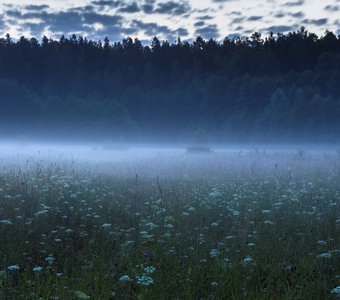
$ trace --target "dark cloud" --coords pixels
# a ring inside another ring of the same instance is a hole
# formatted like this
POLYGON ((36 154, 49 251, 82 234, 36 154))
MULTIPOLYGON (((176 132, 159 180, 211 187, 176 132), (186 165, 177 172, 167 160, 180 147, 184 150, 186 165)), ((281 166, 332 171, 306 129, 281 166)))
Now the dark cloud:
POLYGON ((308 24, 319 26, 320 26, 324 25, 328 23, 328 19, 326 18, 322 18, 320 19, 305 19, 304 18, 303 23, 308 24))
POLYGON ((203 14, 208 14, 210 12, 215 12, 216 10, 209 8, 205 8, 203 9, 193 9, 192 12, 203 14))
POLYGON ((49 29, 53 32, 63 33, 67 34, 84 31, 84 21, 82 17, 79 13, 75 12, 61 12, 57 13, 48 13, 42 14, 40 15, 40 19, 46 24, 48 24, 49 29))
POLYGON ((75 27, 80 27, 84 24, 89 24, 100 23, 105 26, 116 25, 120 25, 123 18, 122 16, 116 15, 101 14, 93 11, 87 12, 86 10, 85 12, 71 9, 67 11, 54 12, 52 13, 44 11, 38 12, 31 12, 23 13, 19 11, 15 10, 11 11, 7 11, 7 16, 14 17, 21 20, 36 19, 40 20, 41 22, 53 27, 60 27, 69 26, 69 28, 75 27))
POLYGON ((19 20, 22 16, 22 12, 16 9, 14 10, 9 10, 5 11, 5 13, 7 17, 16 18, 16 19, 19 18, 19 20))
POLYGON ((214 38, 218 38, 219 36, 219 32, 217 27, 214 23, 214 25, 208 25, 204 27, 198 28, 196 29, 195 34, 198 36, 200 36, 206 39, 214 38))
POLYGON ((207 20, 211 20, 215 18, 212 16, 206 15, 202 15, 204 16, 199 16, 195 19, 199 20, 203 20, 201 21, 207 20))
POLYGON ((290 31, 294 31, 297 27, 296 25, 288 26, 290 25, 280 25, 276 26, 271 26, 264 29, 264 31, 276 33, 282 33, 290 31))
POLYGON ((205 25, 205 22, 204 21, 201 21, 194 23, 194 26, 197 27, 201 27, 205 25))
POLYGON ((141 31, 146 35, 150 36, 150 37, 162 35, 165 36, 168 40, 172 40, 179 36, 188 36, 189 34, 187 29, 181 27, 174 30, 170 29, 168 26, 162 25, 152 22, 148 23, 138 20, 134 20, 132 23, 132 27, 134 28, 135 32, 141 31))
POLYGON ((15 21, 20 31, 30 31, 31 35, 39 36, 47 29, 57 35, 63 34, 68 35, 74 33, 81 33, 94 38, 102 38, 106 36, 119 39, 123 36, 140 33, 141 32, 148 36, 162 35, 167 37, 184 36, 189 36, 188 29, 181 27, 174 29, 164 25, 160 25, 156 23, 148 23, 136 20, 129 23, 119 14, 104 14, 97 12, 98 6, 109 6, 118 8, 117 12, 131 13, 145 10, 149 12, 174 15, 181 15, 189 12, 191 8, 187 1, 179 3, 172 1, 158 3, 154 10, 155 0, 144 0, 139 7, 136 0, 128 5, 122 1, 112 1, 102 0, 100 1, 92 1, 90 5, 72 8, 65 11, 51 12, 43 9, 39 11, 37 6, 30 10, 20 10, 12 8, 6 10, 6 15, 9 20, 15 21), (98 29, 93 28, 96 23, 102 24, 104 28, 98 29), (33 18, 36 21, 32 22, 33 18))
POLYGON ((296 1, 292 1, 284 3, 283 5, 287 7, 302 6, 304 4, 304 0, 298 0, 296 1))
POLYGON ((237 23, 242 23, 245 19, 245 17, 236 17, 238 18, 234 18, 230 23, 230 25, 239 24, 237 23))
POLYGON ((168 35, 172 33, 171 29, 167 26, 163 25, 159 25, 156 23, 150 22, 152 23, 146 23, 142 21, 138 20, 134 20, 132 23, 137 32, 138 30, 143 31, 146 35, 151 36, 155 36, 159 34, 168 35))
POLYGON ((102 38, 107 37, 111 40, 116 41, 120 40, 124 37, 129 36, 135 34, 139 31, 134 28, 125 28, 118 26, 107 26, 102 29, 95 32, 92 32, 92 36, 97 39, 104 39, 102 38))
POLYGON ((39 11, 42 10, 49 9, 50 6, 45 4, 41 5, 27 5, 23 7, 28 10, 32 10, 36 11, 35 10, 39 11))
POLYGON ((136 30, 136 28, 129 27, 125 28, 118 26, 107 26, 97 31, 96 34, 100 37, 106 36, 111 38, 113 37, 119 39, 123 36, 126 36, 134 34, 138 32, 138 30, 136 30))
POLYGON ((189 34, 188 30, 185 28, 179 28, 173 31, 177 36, 185 37, 183 36, 188 36, 189 34))
POLYGON ((90 24, 99 23, 105 26, 108 26, 119 25, 122 23, 123 19, 123 17, 118 15, 113 15, 101 14, 93 12, 94 13, 88 13, 84 14, 81 16, 84 23, 90 24))
POLYGON ((242 14, 242 12, 238 11, 234 11, 230 12, 230 16, 231 15, 241 16, 242 14))
POLYGON ((17 25, 18 24, 18 20, 16 19, 7 19, 5 24, 9 26, 10 27, 13 25, 17 25))
POLYGON ((143 6, 142 4, 142 9, 144 13, 149 14, 153 13, 154 7, 154 5, 152 4, 144 4, 143 6))
POLYGON ((336 12, 340 10, 340 6, 338 5, 328 5, 324 7, 324 10, 331 12, 336 12))
POLYGON ((49 13, 45 11, 35 11, 24 13, 15 10, 7 12, 7 16, 15 17, 18 20, 22 20, 26 21, 21 25, 21 30, 29 30, 36 33, 39 29, 43 30, 46 26, 53 32, 63 33, 67 34, 75 32, 79 32, 84 30, 84 20, 81 14, 72 11, 64 12, 53 13, 49 13), (39 20, 39 24, 33 23, 28 20, 35 19, 39 20))
POLYGON ((93 5, 87 5, 85 6, 71 8, 67 11, 71 12, 70 11, 78 13, 88 12, 91 13, 97 10, 96 9, 93 5))
POLYGON ((244 30, 243 33, 243 37, 245 35, 249 35, 254 33, 254 31, 249 29, 248 30, 244 30))
POLYGON ((134 2, 130 4, 119 8, 118 12, 130 13, 134 13, 142 11, 141 10, 141 9, 136 2, 134 2))
POLYGON ((124 4, 123 3, 122 1, 104 0, 100 0, 96 1, 91 1, 91 4, 98 6, 104 6, 115 7, 115 8, 120 6, 124 4))
POLYGON ((260 16, 250 16, 250 18, 249 16, 247 20, 250 21, 258 21, 262 19, 264 17, 260 16))
POLYGON ((188 13, 191 11, 191 7, 187 1, 179 2, 170 1, 166 2, 158 3, 157 7, 154 11, 155 13, 164 14, 179 15, 183 15, 188 13))
POLYGON ((285 13, 281 12, 277 12, 274 16, 276 18, 281 18, 285 17, 285 13))
POLYGON ((295 18, 303 18, 304 17, 304 13, 300 11, 295 13, 290 13, 289 15, 295 18))
POLYGON ((28 30, 30 31, 30 35, 35 37, 40 38, 43 32, 47 26, 45 24, 39 23, 40 24, 30 22, 26 22, 26 23, 21 24, 20 29, 24 31, 28 30))
MULTIPOLYGON (((158 3, 156 7, 155 6, 156 1, 154 0, 144 0, 144 4, 142 4, 140 8, 138 8, 140 10, 147 14, 158 14, 156 13, 162 14, 179 15, 183 15, 188 13, 191 11, 191 7, 187 1, 178 2, 172 1, 158 3)), ((137 4, 136 2, 133 8, 131 3, 131 12, 137 12, 137 4)), ((119 10, 120 12, 124 12, 121 7, 119 10)))
POLYGON ((3 31, 5 27, 5 24, 3 20, 3 16, 1 14, 0 16, 0 30, 3 31))
MULTIPOLYGON (((25 13, 15 10, 7 11, 7 15, 18 20, 22 20, 26 21, 23 26, 25 26, 33 32, 37 32, 46 28, 55 33, 68 34, 78 32, 88 32, 90 26, 96 23, 99 23, 106 27, 119 28, 122 24, 124 20, 122 16, 116 15, 101 14, 93 11, 76 11, 72 10, 58 12, 34 11, 25 13), (39 25, 29 22, 30 19, 36 19, 39 21, 39 25)), ((124 32, 123 28, 121 32, 124 32)))

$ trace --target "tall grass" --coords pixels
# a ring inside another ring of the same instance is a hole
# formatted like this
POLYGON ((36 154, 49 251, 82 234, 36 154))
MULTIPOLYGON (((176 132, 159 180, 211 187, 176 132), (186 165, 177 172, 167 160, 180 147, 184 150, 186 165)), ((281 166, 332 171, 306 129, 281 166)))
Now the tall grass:
POLYGON ((27 159, 2 160, 0 179, 0 299, 276 299, 334 299, 340 295, 335 288, 340 285, 340 161, 337 153, 289 153, 252 151, 224 154, 169 156, 160 156, 133 162, 96 164, 74 161, 27 159))

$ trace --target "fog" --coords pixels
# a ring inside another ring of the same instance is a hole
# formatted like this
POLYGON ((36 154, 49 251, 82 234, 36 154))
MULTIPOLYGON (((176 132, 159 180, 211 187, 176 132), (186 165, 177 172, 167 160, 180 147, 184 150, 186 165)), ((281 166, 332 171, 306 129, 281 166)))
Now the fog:
MULTIPOLYGON (((59 142, 31 141, 4 140, 0 142, 0 159, 26 159, 30 158, 48 160, 91 162, 95 163, 134 162, 142 161, 146 159, 183 158, 202 157, 204 154, 196 153, 189 153, 185 144, 158 144, 154 143, 150 144, 131 144, 117 145, 113 144, 112 148, 107 148, 104 143, 81 143, 59 142)), ((219 144, 215 145, 209 145, 212 151, 204 156, 209 157, 222 157, 227 154, 243 153, 243 154, 259 152, 270 154, 276 153, 287 154, 293 154, 299 151, 303 151, 310 154, 319 154, 319 155, 335 153, 340 149, 339 145, 333 144, 254 144, 219 144)))
POLYGON ((211 178, 219 177, 223 178, 227 173, 244 174, 244 175, 264 172, 270 174, 279 170, 287 174, 293 170, 297 173, 303 170, 326 169, 330 166, 335 168, 340 157, 337 145, 315 145, 301 144, 297 145, 259 144, 249 144, 209 145, 209 153, 192 153, 186 145, 142 144, 112 144, 109 148, 107 145, 91 143, 56 143, 40 141, 17 141, 1 141, 0 146, 0 160, 1 166, 6 172, 9 167, 31 170, 38 164, 43 168, 51 167, 64 169, 68 173, 72 167, 79 172, 91 172, 91 174, 113 174, 119 177, 140 175, 154 178, 158 176, 173 177, 179 179, 185 176, 211 178))

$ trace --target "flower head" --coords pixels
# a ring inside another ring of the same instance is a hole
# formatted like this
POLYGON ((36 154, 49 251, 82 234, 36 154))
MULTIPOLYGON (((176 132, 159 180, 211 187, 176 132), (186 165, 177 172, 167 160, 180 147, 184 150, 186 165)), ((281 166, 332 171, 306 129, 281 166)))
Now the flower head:
POLYGON ((11 271, 15 271, 20 269, 19 265, 10 265, 9 267, 8 265, 8 270, 11 271))
POLYGON ((335 287, 334 289, 332 289, 331 293, 336 295, 340 295, 340 286, 335 287))
POLYGON ((119 281, 124 282, 129 282, 133 280, 128 276, 130 275, 124 275, 120 277, 119 280, 119 281))
POLYGON ((137 284, 145 286, 149 286, 154 284, 154 280, 151 277, 142 275, 143 276, 136 276, 137 284))

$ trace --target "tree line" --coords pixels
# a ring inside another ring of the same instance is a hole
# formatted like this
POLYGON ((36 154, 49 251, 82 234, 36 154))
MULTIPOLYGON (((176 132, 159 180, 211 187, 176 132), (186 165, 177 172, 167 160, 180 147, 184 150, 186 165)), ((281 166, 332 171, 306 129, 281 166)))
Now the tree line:
POLYGON ((0 135, 47 135, 54 137, 88 138, 98 140, 109 138, 122 138, 141 141, 183 141, 198 129, 205 130, 213 140, 223 142, 234 141, 309 141, 340 142, 340 37, 329 31, 319 37, 303 28, 286 34, 270 34, 264 37, 257 32, 246 38, 240 37, 226 38, 222 41, 208 40, 198 37, 191 42, 177 41, 172 43, 154 38, 149 45, 144 45, 137 39, 128 38, 112 43, 106 38, 102 41, 94 41, 75 35, 57 40, 44 37, 39 41, 35 38, 28 39, 24 37, 14 41, 8 34, 0 40, 0 135))

